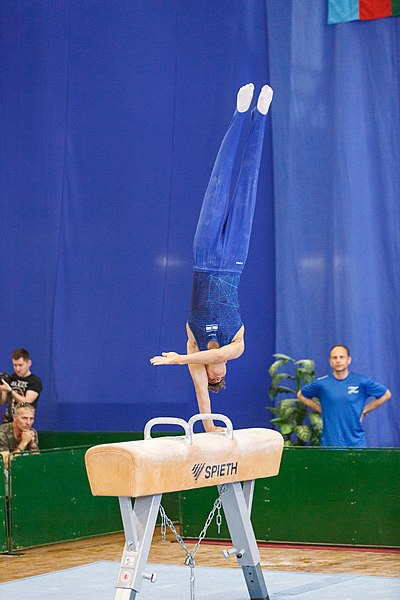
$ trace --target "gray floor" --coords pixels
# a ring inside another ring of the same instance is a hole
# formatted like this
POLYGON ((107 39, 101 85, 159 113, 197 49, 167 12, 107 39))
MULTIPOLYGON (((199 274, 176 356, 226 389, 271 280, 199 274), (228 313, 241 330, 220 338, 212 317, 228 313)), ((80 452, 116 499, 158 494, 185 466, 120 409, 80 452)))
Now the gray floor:
MULTIPOLYGON (((274 571, 263 571, 271 600, 400 600, 400 578, 363 577, 352 575, 305 573, 274 571)), ((105 561, 93 563, 80 567, 53 572, 48 574, 0 584, 0 597, 15 600, 90 600, 113 600, 115 580, 118 571, 119 563, 105 561)), ((237 569, 216 569, 204 567, 195 567, 195 600, 209 599, 248 600, 249 596, 241 570, 237 569)), ((190 569, 184 566, 162 565, 148 565, 146 571, 156 572, 158 577, 154 584, 144 580, 142 590, 137 596, 137 600, 190 600, 190 592, 189 581, 190 569)))

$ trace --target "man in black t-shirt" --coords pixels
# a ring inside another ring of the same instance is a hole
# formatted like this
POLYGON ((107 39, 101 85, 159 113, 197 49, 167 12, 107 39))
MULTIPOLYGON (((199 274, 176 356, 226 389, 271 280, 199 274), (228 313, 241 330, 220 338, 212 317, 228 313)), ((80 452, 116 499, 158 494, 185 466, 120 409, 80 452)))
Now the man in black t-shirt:
POLYGON ((0 383, 1 396, 0 403, 4 405, 7 401, 7 408, 3 418, 3 422, 12 422, 16 405, 20 402, 30 402, 35 409, 42 389, 42 384, 41 379, 30 371, 32 363, 29 352, 22 348, 15 350, 12 354, 12 361, 14 369, 14 373, 6 380, 2 379, 0 383))

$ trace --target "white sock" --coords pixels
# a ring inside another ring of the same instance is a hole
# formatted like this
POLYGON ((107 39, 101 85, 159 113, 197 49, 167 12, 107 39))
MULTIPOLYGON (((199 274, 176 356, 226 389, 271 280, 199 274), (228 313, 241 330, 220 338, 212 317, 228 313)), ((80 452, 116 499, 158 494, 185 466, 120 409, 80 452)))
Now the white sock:
POLYGON ((237 108, 238 112, 245 112, 249 109, 253 96, 254 90, 254 86, 253 82, 243 86, 239 90, 237 96, 237 108))
POLYGON ((257 107, 260 113, 266 115, 268 112, 273 96, 273 92, 272 88, 268 85, 264 85, 261 90, 260 94, 258 98, 257 107))

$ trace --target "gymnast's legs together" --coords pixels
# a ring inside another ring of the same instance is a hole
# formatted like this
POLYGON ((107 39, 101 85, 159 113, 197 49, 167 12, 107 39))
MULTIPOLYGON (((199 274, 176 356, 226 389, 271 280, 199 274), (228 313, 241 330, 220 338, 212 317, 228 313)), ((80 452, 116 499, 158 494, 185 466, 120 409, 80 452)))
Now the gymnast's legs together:
POLYGON ((272 89, 266 84, 262 89, 255 109, 251 112, 252 120, 251 127, 243 154, 236 186, 231 196, 232 179, 233 171, 243 126, 248 117, 247 113, 253 97, 254 85, 250 83, 240 88, 237 98, 237 107, 219 150, 204 198, 193 243, 194 261, 194 269, 202 271, 225 271, 241 273, 247 257, 255 207, 258 181, 267 112, 273 96, 272 89))

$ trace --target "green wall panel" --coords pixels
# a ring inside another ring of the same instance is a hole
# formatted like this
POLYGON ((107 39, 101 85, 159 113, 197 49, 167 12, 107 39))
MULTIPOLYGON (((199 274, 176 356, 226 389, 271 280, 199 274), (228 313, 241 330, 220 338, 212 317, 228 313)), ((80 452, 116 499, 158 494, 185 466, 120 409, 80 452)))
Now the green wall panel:
MULTIPOLYGON (((400 450, 337 450, 325 448, 289 448, 284 451, 280 474, 276 477, 261 479, 256 482, 252 514, 252 521, 257 539, 261 541, 278 541, 308 543, 400 547, 400 450)), ((189 537, 197 537, 216 497, 216 488, 205 488, 200 490, 186 492, 181 495, 182 534, 189 537)), ((214 524, 210 527, 208 537, 219 537, 214 524)), ((225 537, 229 534, 224 524, 220 536, 225 537)))
POLYGON ((259 481, 254 507, 254 525, 257 536, 261 539, 270 540, 299 541, 307 543, 316 543, 385 546, 400 546, 400 537, 398 525, 400 521, 400 509, 398 501, 400 490, 398 474, 400 465, 400 451, 362 450, 301 449, 284 451, 280 476, 259 481))
MULTIPOLYGON (((39 444, 41 449, 51 449, 84 446, 91 446, 100 444, 121 442, 124 441, 134 441, 143 439, 143 432, 85 432, 63 431, 39 431, 39 444)), ((162 432, 152 430, 151 436, 156 437, 173 435, 177 435, 175 432, 162 432)), ((179 431, 178 435, 183 435, 179 431)))
POLYGON ((3 475, 4 471, 4 464, 2 456, 0 456, 0 552, 6 552, 8 548, 7 523, 6 493, 5 490, 5 480, 3 475))
MULTIPOLYGON (((84 461, 86 447, 78 447, 43 451, 39 454, 21 456, 12 461, 10 472, 10 492, 9 515, 11 535, 9 545, 11 551, 25 548, 121 531, 122 527, 118 499, 106 497, 93 497, 88 483, 84 461)), ((162 498, 163 505, 171 519, 175 522, 179 520, 179 493, 167 493, 162 498)), ((6 514, 5 499, 2 503, 2 489, 0 483, 0 519, 4 520, 4 529, 6 526, 6 514)), ((0 548, 7 542, 7 536, 0 533, 0 548)))
POLYGON ((92 536, 121 530, 122 526, 117 498, 93 497, 90 491, 84 463, 85 448, 64 450, 43 452, 40 454, 20 457, 12 462, 10 474, 10 521, 12 544, 12 550, 27 547, 92 536))
POLYGON ((49 449, 82 446, 91 446, 100 444, 143 439, 143 433, 133 432, 84 432, 62 431, 44 431, 39 433, 39 444, 41 449, 49 449))

